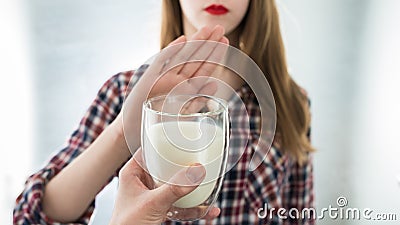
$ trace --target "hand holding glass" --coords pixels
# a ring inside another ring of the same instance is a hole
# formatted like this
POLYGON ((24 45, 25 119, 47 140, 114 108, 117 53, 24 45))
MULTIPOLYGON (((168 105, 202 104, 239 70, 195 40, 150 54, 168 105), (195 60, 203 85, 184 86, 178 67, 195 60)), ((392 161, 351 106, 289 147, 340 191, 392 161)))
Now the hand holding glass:
MULTIPOLYGON (((142 145, 145 168, 153 178, 154 188, 166 183, 181 169, 200 162, 206 169, 206 177, 195 190, 175 202, 166 217, 173 220, 190 221, 199 219, 205 215, 218 197, 226 167, 229 138, 229 132, 228 109, 225 101, 211 96, 203 95, 169 95, 152 98, 146 101, 143 106, 142 131, 142 145)), ((174 185, 186 185, 178 183, 174 185)))

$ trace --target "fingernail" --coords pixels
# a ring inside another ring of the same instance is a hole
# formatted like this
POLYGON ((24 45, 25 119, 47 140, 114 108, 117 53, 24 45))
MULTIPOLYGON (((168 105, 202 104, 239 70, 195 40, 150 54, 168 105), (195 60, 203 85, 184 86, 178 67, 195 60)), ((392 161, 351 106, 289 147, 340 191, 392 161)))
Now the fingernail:
POLYGON ((200 165, 202 164, 196 164, 189 167, 186 172, 186 177, 192 182, 196 184, 198 184, 202 181, 205 176, 206 172, 203 166, 200 165))

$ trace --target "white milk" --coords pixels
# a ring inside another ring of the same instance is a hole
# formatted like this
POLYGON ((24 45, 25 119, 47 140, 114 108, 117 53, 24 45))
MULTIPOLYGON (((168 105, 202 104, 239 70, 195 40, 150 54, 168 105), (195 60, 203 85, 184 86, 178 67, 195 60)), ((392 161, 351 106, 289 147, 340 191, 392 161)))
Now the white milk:
POLYGON ((182 134, 179 134, 178 129, 177 122, 170 122, 160 123, 150 126, 146 132, 147 136, 144 141, 144 151, 147 167, 150 173, 159 182, 155 182, 159 185, 167 181, 184 166, 188 166, 194 163, 200 163, 206 168, 206 176, 201 185, 192 192, 175 202, 174 206, 182 208, 189 208, 197 206, 204 202, 211 194, 216 184, 217 179, 221 169, 221 165, 223 158, 224 145, 223 132, 221 128, 207 123, 202 123, 201 127, 202 133, 200 131, 198 122, 179 122, 179 128, 182 134), (169 140, 180 140, 171 144, 169 140), (186 150, 181 149, 177 145, 186 148, 186 150), (187 149, 187 146, 191 146, 191 149, 187 149), (200 142, 198 139, 202 137, 200 142), (204 149, 200 150, 202 146, 204 149))

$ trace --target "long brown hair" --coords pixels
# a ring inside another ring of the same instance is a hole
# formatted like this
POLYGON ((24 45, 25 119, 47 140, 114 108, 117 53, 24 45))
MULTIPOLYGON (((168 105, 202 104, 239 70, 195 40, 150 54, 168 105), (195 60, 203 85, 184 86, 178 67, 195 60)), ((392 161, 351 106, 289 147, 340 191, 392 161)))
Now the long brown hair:
MULTIPOLYGON (((238 28, 240 33, 239 40, 240 41, 239 48, 253 59, 258 65, 265 75, 270 85, 275 98, 277 113, 277 132, 280 148, 301 163, 305 162, 307 153, 313 151, 308 135, 310 122, 310 115, 307 97, 302 90, 288 74, 285 51, 280 29, 278 11, 274 0, 250 0, 248 11, 242 21, 238 28)), ((183 34, 183 25, 181 8, 178 0, 163 0, 162 9, 161 44, 161 48, 165 47, 172 41, 183 34)))

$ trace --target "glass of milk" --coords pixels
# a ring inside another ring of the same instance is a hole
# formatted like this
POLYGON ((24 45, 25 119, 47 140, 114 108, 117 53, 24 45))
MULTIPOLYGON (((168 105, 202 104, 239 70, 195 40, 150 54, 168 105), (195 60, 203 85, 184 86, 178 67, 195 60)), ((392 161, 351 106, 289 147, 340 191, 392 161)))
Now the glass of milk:
MULTIPOLYGON (((228 151, 229 135, 229 121, 227 105, 224 100, 211 96, 197 95, 170 95, 151 98, 144 103, 142 117, 142 145, 145 168, 153 178, 155 188, 166 183, 170 183, 170 179, 180 170, 184 169, 196 163, 200 163, 206 168, 206 176, 200 185, 192 192, 175 202, 167 214, 168 218, 172 220, 189 221, 197 220, 206 215, 218 197, 226 167, 228 151)), ((175 183, 174 185, 184 185, 175 183)))

